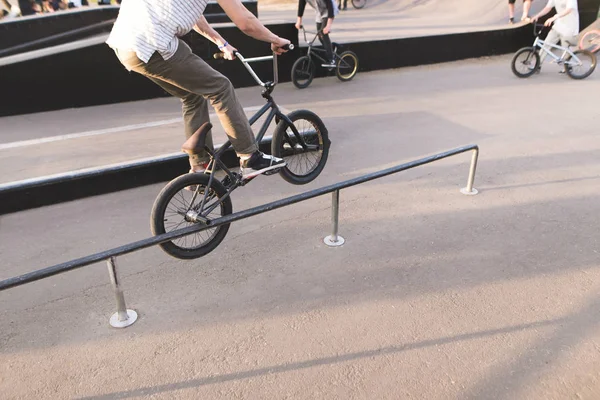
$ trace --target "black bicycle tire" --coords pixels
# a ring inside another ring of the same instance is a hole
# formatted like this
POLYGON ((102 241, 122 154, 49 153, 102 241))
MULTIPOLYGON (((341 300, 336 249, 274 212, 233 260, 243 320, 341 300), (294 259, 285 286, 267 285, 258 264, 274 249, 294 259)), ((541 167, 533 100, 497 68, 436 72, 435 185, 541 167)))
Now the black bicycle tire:
POLYGON ((352 80, 356 75, 358 71, 359 65, 359 61, 357 55, 353 52, 349 50, 348 50, 346 51, 345 51, 340 54, 336 64, 336 70, 335 70, 337 78, 341 81, 344 82, 352 80), (344 58, 349 55, 354 58, 356 63, 355 66, 354 70, 351 76, 347 78, 343 76, 340 72, 340 65, 344 58))
MULTIPOLYGON (((293 122, 303 119, 308 121, 315 126, 320 136, 323 147, 323 151, 322 156, 317 165, 311 172, 305 175, 294 174, 287 166, 280 170, 280 174, 285 181, 297 185, 306 184, 314 180, 322 171, 327 161, 330 145, 331 143, 328 136, 328 132, 323 122, 319 116, 308 110, 297 110, 287 115, 289 119, 293 122)), ((286 134, 286 128, 289 126, 285 120, 281 120, 274 130, 272 141, 272 154, 277 157, 284 158, 283 153, 283 139, 286 134)))
POLYGON ((360 9, 364 8, 367 2, 367 0, 351 0, 352 4, 355 9, 360 9))
MULTIPOLYGON (((573 79, 578 80, 584 79, 590 76, 594 72, 597 63, 597 59, 594 53, 588 50, 577 50, 572 53, 576 55, 579 54, 587 54, 592 60, 592 64, 589 70, 585 74, 579 75, 573 75, 573 71, 571 67, 565 64, 566 71, 569 77, 573 79)), ((565 62, 570 60, 570 54, 565 60, 565 62)))
POLYGON ((310 57, 306 56, 302 56, 297 59, 294 63, 292 67, 291 74, 291 79, 294 85, 299 89, 303 89, 309 86, 313 80, 315 75, 315 64, 310 57), (308 79, 306 83, 302 84, 298 82, 296 74, 296 70, 304 60, 308 60, 309 64, 310 74, 308 79))
POLYGON ((511 64, 511 68, 514 75, 520 78, 526 78, 531 76, 536 73, 536 72, 540 66, 540 58, 538 52, 532 47, 526 47, 518 50, 513 57, 511 64), (517 71, 515 66, 517 59, 519 55, 526 52, 529 52, 533 54, 535 58, 535 65, 533 69, 529 73, 523 74, 517 71))
MULTIPOLYGON (((158 235, 166 232, 164 225, 164 217, 167 206, 172 198, 180 191, 189 186, 201 185, 206 187, 209 179, 209 175, 200 173, 190 173, 178 177, 169 182, 161 191, 155 200, 150 217, 152 234, 158 235)), ((188 249, 178 246, 171 241, 162 243, 159 246, 168 254, 179 259, 193 259, 201 257, 214 250, 222 241, 225 237, 229 228, 229 224, 225 224, 217 227, 217 233, 206 244, 194 249, 188 249)), ((226 190, 223 186, 217 179, 213 179, 211 187, 217 194, 219 198, 226 194, 226 190)), ((227 197, 222 202, 223 208, 222 217, 232 213, 232 205, 231 198, 227 197)))

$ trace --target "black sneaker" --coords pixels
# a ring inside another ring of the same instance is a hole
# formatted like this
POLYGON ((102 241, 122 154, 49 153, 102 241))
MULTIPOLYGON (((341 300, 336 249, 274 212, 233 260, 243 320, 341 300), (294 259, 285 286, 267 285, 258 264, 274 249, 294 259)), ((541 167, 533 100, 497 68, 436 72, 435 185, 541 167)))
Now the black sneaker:
POLYGON ((259 151, 257 151, 248 159, 241 162, 241 168, 242 179, 246 180, 255 177, 255 176, 269 172, 273 173, 277 170, 285 166, 286 164, 284 160, 270 155, 267 155, 259 151))

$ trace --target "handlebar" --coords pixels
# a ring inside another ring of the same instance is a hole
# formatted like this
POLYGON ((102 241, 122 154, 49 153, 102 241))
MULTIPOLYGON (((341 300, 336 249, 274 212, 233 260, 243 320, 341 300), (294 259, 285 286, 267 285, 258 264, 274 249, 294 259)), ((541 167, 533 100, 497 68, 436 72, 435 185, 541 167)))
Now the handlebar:
POLYGON ((543 23, 533 22, 533 32, 536 37, 540 35, 544 29, 545 28, 549 28, 543 24, 545 23, 543 23), (539 27, 539 31, 538 29, 539 27))
MULTIPOLYGON (((251 75, 260 86, 266 87, 266 83, 262 82, 249 64, 253 62, 256 62, 269 60, 273 59, 273 71, 274 77, 273 84, 277 85, 278 81, 278 73, 277 54, 273 52, 273 55, 267 56, 249 58, 245 58, 237 51, 235 51, 234 54, 236 58, 240 60, 251 75)), ((214 54, 213 57, 215 59, 224 59, 224 53, 220 52, 214 54)), ((290 44, 282 47, 282 49, 287 50, 294 50, 294 45, 290 43, 290 44)))
POLYGON ((300 28, 302 30, 304 38, 304 41, 309 44, 314 42, 319 35, 323 33, 324 27, 323 27, 316 32, 308 31, 307 32, 303 25, 301 25, 300 28), (310 41, 308 40, 306 34, 308 33, 315 34, 315 37, 310 41))

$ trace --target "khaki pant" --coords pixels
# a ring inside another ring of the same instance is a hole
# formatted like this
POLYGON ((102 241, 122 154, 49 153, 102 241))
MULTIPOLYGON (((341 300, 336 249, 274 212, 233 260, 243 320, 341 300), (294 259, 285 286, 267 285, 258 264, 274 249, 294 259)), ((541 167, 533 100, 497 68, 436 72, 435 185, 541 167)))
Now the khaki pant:
MULTIPOLYGON (((178 51, 169 59, 165 61, 156 51, 147 63, 142 62, 133 51, 125 50, 116 50, 117 57, 128 70, 132 70, 145 76, 160 86, 168 93, 181 99, 186 138, 190 137, 202 124, 209 121, 208 100, 213 106, 219 119, 235 150, 239 156, 253 154, 258 148, 251 127, 240 103, 237 98, 232 84, 227 78, 212 68, 198 56, 193 54, 189 46, 179 39, 178 51)), ((203 153, 189 157, 191 164, 196 165, 209 159, 208 153, 203 153)), ((212 137, 209 132, 206 143, 209 147, 213 147, 212 137)))
MULTIPOLYGON (((574 45, 578 42, 576 36, 564 36, 559 33, 553 28, 548 34, 544 42, 550 44, 557 44, 560 42, 561 47, 568 47, 569 44, 574 45)), ((542 64, 548 55, 545 51, 540 51, 540 65, 542 64)), ((549 51, 550 50, 554 53, 558 50, 547 47, 549 51)), ((562 54, 558 54, 559 56, 562 54)))

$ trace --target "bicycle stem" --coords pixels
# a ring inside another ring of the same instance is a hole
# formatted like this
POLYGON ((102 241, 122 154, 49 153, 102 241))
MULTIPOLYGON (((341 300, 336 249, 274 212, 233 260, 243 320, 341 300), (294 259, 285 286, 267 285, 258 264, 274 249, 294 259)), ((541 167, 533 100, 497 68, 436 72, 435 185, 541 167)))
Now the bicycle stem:
MULTIPOLYGON (((273 52, 273 55, 269 56, 265 56, 248 58, 244 58, 237 50, 234 54, 243 64, 246 69, 260 86, 266 87, 266 85, 257 75, 249 64, 253 62, 265 61, 273 59, 273 72, 274 78, 273 83, 276 84, 278 83, 278 71, 277 54, 273 52)), ((293 43, 288 46, 289 50, 293 50, 294 48, 293 43)))

